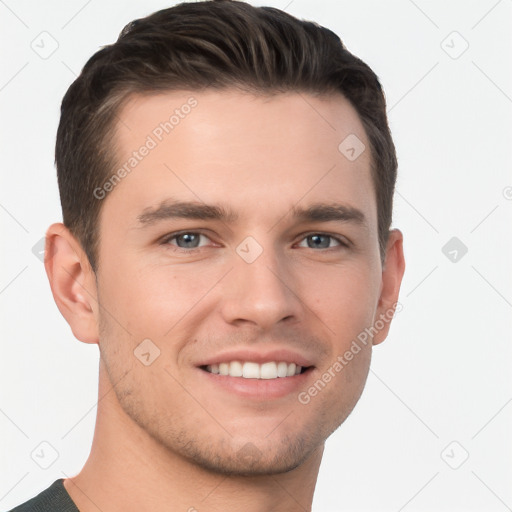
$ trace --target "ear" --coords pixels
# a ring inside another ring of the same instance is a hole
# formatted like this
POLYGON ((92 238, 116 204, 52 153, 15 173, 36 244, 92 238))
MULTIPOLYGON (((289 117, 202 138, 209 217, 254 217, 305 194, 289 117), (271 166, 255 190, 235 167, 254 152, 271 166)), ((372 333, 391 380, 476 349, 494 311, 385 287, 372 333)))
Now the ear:
POLYGON ((84 343, 98 343, 99 338, 98 333, 98 306, 95 274, 81 245, 64 224, 56 223, 50 226, 46 233, 45 258, 44 262, 52 293, 57 306, 69 325, 75 337, 84 343))
POLYGON ((390 230, 386 251, 386 256, 382 273, 382 278, 381 291, 375 321, 375 325, 380 319, 380 323, 385 325, 378 329, 373 339, 373 345, 376 345, 385 340, 388 334, 395 307, 398 312, 400 309, 397 305, 400 287, 405 269, 405 263, 403 251, 403 234, 397 229, 390 230))

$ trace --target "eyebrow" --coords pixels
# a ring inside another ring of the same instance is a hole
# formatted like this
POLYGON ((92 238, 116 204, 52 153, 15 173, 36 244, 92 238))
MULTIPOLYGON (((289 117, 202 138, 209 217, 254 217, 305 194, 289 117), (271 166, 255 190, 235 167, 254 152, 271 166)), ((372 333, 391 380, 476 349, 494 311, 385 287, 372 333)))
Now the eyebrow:
POLYGON ((199 202, 171 200, 163 201, 157 208, 147 208, 136 218, 142 226, 154 224, 162 220, 175 219, 210 220, 217 220, 232 224, 238 220, 238 215, 233 211, 219 205, 209 205, 199 202))
MULTIPOLYGON (((181 219, 202 220, 217 220, 228 224, 234 223, 239 219, 239 215, 234 211, 222 205, 211 205, 200 202, 175 200, 170 199, 163 202, 156 208, 146 208, 137 218, 141 227, 155 224, 163 220, 181 219)), ((290 211, 292 218, 298 221, 307 222, 328 222, 332 221, 347 222, 363 225, 368 224, 362 211, 351 206, 337 203, 316 203, 305 207, 293 206, 290 211)))
POLYGON ((367 224, 365 216, 362 211, 351 206, 334 203, 316 203, 304 208, 302 207, 292 207, 292 216, 298 220, 308 222, 327 222, 331 221, 346 222, 351 222, 356 224, 365 225, 367 224))

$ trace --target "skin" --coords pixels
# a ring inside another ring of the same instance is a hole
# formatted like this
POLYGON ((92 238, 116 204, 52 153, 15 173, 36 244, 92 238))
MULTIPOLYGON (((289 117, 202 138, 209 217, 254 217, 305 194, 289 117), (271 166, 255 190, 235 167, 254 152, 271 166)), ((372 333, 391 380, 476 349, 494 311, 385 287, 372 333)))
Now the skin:
POLYGON ((81 511, 191 510, 309 511, 326 438, 346 419, 359 399, 368 374, 372 347, 387 338, 389 321, 307 405, 299 402, 296 394, 311 387, 351 345, 358 335, 396 304, 404 268, 401 232, 391 230, 383 266, 378 247, 376 201, 370 170, 371 156, 368 148, 352 163, 337 148, 348 134, 355 134, 370 148, 357 112, 340 94, 321 98, 293 93, 264 97, 227 90, 199 92, 180 91, 150 96, 132 96, 122 109, 116 130, 118 163, 122 164, 171 113, 193 95, 198 105, 102 200, 98 270, 95 276, 78 241, 60 222, 48 228, 46 268, 55 300, 77 339, 100 346, 98 413, 91 454, 79 475, 65 480, 65 487, 81 511), (283 346, 305 355, 314 365, 301 388, 276 399, 245 398, 208 382, 198 362, 228 349, 247 347, 260 351, 283 346), (239 214, 237 221, 167 219, 142 227, 136 218, 169 198, 224 206, 239 214), (300 221, 292 217, 292 206, 305 207, 318 202, 342 204, 362 211, 365 221, 300 221), (160 349, 160 356, 146 367, 133 352, 147 337, 160 349), (264 251, 253 263, 247 263, 235 249, 250 235, 264 251), (176 238, 162 242, 164 236, 183 229, 204 234, 194 251, 176 238), (327 234, 319 249, 308 235, 327 234))

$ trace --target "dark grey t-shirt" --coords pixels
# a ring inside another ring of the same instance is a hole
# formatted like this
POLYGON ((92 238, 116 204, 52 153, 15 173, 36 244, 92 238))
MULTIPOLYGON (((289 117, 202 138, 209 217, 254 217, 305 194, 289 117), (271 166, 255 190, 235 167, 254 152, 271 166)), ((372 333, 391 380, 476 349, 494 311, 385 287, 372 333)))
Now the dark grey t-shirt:
POLYGON ((67 492, 63 484, 63 479, 58 479, 49 487, 33 498, 19 505, 10 511, 8 512, 79 512, 79 510, 67 492))

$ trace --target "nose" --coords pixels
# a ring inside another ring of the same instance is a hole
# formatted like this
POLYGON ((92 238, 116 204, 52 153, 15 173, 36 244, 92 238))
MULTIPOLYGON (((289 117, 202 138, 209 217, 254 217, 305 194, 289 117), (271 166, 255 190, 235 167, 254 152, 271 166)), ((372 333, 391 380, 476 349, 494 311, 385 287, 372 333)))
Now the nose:
POLYGON ((279 323, 290 322, 296 322, 300 317, 303 305, 298 293, 298 283, 294 280, 292 268, 270 249, 265 249, 258 258, 250 263, 235 253, 233 257, 234 268, 223 283, 221 312, 224 319, 229 324, 239 326, 247 323, 264 330, 270 329, 279 323))

